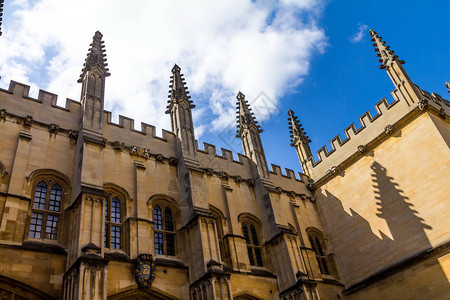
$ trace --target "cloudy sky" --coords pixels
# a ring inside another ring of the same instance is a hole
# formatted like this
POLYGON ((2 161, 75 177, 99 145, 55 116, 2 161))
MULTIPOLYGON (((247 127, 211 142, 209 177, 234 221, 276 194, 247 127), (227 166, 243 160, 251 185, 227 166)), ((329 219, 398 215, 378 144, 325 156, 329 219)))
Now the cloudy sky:
POLYGON ((39 88, 58 94, 58 104, 63 106, 66 98, 79 100, 80 84, 76 83, 94 33, 97 29, 103 33, 111 76, 107 79, 105 108, 113 112, 116 121, 119 114, 134 118, 138 128, 141 121, 155 125, 160 128, 170 129, 169 117, 164 114, 171 68, 175 62, 180 65, 195 104, 194 115, 196 135, 200 142, 207 142, 242 153, 240 141, 233 137, 235 114, 235 94, 241 90, 250 101, 265 131, 262 136, 269 162, 300 170, 294 149, 289 147, 289 135, 286 118, 288 108, 294 109, 313 141, 311 145, 314 152, 360 116, 382 97, 388 97, 393 87, 384 71, 380 71, 368 35, 368 28, 376 29, 403 60, 413 80, 425 89, 445 95, 444 81, 449 81, 447 51, 450 39, 438 29, 448 25, 444 22, 449 6, 445 1, 434 1, 435 5, 426 5, 419 1, 371 1, 273 0, 252 1, 240 0, 214 1, 131 1, 6 0, 0 45, 0 88, 8 88, 10 79, 31 85, 31 96, 37 96, 39 88))

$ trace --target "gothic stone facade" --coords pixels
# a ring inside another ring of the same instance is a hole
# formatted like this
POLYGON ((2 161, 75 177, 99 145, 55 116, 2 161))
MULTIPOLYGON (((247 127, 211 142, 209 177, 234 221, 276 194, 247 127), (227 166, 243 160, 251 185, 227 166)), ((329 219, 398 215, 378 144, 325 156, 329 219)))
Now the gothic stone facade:
POLYGON ((207 144, 200 150, 195 138, 191 111, 194 107, 178 65, 173 67, 167 111, 171 118, 172 132, 163 131, 162 137, 156 136, 154 127, 143 123, 140 131, 134 128, 133 120, 120 116, 118 125, 111 122, 111 113, 104 110, 105 79, 109 76, 101 33, 95 34, 79 80, 82 85, 81 102, 67 100, 65 107, 56 106, 56 95, 41 90, 37 100, 28 96, 29 87, 12 81, 8 90, 0 90, 0 298, 5 299, 316 299, 443 298, 448 293, 450 268, 449 237, 450 117, 450 103, 438 95, 425 92, 411 82, 398 58, 374 31, 370 32, 381 63, 395 85, 392 104, 382 99, 376 106, 377 115, 363 114, 359 130, 353 124, 345 130, 346 140, 332 139, 332 152, 322 147, 315 162, 309 147, 309 139, 292 111, 288 113, 292 140, 304 173, 297 176, 289 169, 283 175, 279 166, 268 168, 260 136, 261 131, 243 94, 237 96, 238 137, 242 140, 244 155, 238 154, 235 161, 230 151, 222 149, 219 156, 214 146, 207 144))

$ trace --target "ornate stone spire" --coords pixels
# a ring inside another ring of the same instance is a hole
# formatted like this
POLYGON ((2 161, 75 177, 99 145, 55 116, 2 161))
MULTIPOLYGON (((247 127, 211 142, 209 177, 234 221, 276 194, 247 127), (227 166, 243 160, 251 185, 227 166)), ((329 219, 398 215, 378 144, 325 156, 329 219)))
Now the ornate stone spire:
POLYGON ((3 5, 4 1, 5 0, 0 0, 0 37, 2 34, 1 27, 2 23, 3 9, 4 3, 3 5))
POLYGON ((307 143, 310 143, 311 141, 302 127, 302 124, 299 123, 298 119, 294 114, 294 112, 290 109, 289 109, 288 113, 289 119, 288 117, 290 133, 291 141, 291 146, 295 146, 296 143, 300 141, 307 143))
POLYGON ((370 33, 371 39, 375 48, 374 50, 379 53, 375 56, 379 57, 378 61, 382 64, 378 67, 381 69, 385 69, 388 63, 393 61, 396 60, 401 64, 405 64, 403 60, 399 60, 397 55, 395 55, 394 51, 390 50, 390 46, 386 46, 386 42, 382 41, 382 37, 377 34, 374 30, 370 29, 370 33))
POLYGON ((289 119, 288 117, 290 133, 291 141, 291 146, 295 147, 302 169, 303 173, 312 178, 312 166, 310 158, 312 157, 312 154, 309 145, 311 141, 307 135, 305 131, 292 110, 289 109, 288 113, 289 119))
POLYGON ((252 128, 256 130, 259 133, 263 132, 255 118, 254 114, 249 106, 244 94, 238 91, 237 98, 237 102, 236 106, 237 112, 237 137, 241 137, 243 131, 247 128, 251 129, 252 128))
POLYGON ((189 92, 183 74, 181 74, 181 69, 176 63, 172 69, 172 75, 170 78, 170 83, 169 98, 167 107, 166 114, 169 114, 173 105, 178 104, 182 101, 184 101, 188 104, 190 108, 194 108, 195 106, 191 100, 190 101, 191 96, 189 96, 189 92))
POLYGON ((448 90, 449 88, 449 91, 448 91, 450 94, 450 83, 448 82, 446 82, 445 86, 446 86, 448 90))
POLYGON ((82 72, 78 81, 80 83, 82 82, 85 75, 88 71, 92 71, 95 69, 99 74, 99 76, 104 75, 105 77, 110 76, 109 69, 107 68, 106 57, 104 42, 102 39, 103 36, 98 30, 93 37, 93 41, 90 45, 88 52, 87 57, 83 66, 82 72))

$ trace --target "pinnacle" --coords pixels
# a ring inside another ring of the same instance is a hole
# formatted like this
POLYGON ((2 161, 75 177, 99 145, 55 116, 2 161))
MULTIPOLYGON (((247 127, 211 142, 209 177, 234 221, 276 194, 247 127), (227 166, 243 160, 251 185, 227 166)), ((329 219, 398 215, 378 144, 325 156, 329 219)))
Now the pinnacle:
POLYGON ((110 76, 109 69, 107 68, 106 57, 104 42, 102 39, 103 35, 98 31, 96 31, 94 37, 93 35, 93 40, 88 51, 87 57, 83 66, 82 72, 77 82, 82 82, 84 76, 86 72, 91 71, 96 67, 99 68, 105 77, 110 76))
POLYGON ((376 56, 379 57, 378 62, 381 62, 380 69, 385 69, 387 66, 389 62, 397 60, 400 64, 404 64, 404 60, 399 60, 397 55, 395 55, 394 51, 390 49, 390 46, 386 46, 386 42, 382 40, 382 37, 377 34, 373 29, 370 29, 369 33, 371 37, 371 41, 372 41, 375 48, 374 50, 377 52, 376 56))
POLYGON ((191 96, 189 96, 189 92, 183 74, 181 74, 181 68, 175 63, 171 71, 172 71, 172 76, 170 77, 169 94, 168 99, 169 97, 166 113, 169 113, 172 106, 179 103, 184 100, 188 102, 191 109, 195 107, 192 100, 190 100, 191 96))
POLYGON ((448 82, 447 81, 445 85, 448 90, 449 88, 449 91, 448 91, 450 94, 450 83, 448 82))
POLYGON ((262 130, 258 124, 249 105, 247 100, 245 100, 245 95, 241 92, 239 91, 236 97, 238 101, 237 101, 236 105, 237 119, 238 126, 237 124, 237 137, 240 137, 245 126, 246 127, 251 127, 255 128, 260 134, 262 130))
POLYGON ((2 23, 3 9, 4 3, 3 5, 4 1, 5 0, 0 0, 0 37, 2 34, 1 27, 2 23))
POLYGON ((289 118, 288 117, 290 133, 291 141, 291 146, 295 146, 296 141, 302 141, 308 143, 312 142, 311 141, 302 127, 294 113, 290 108, 288 112, 289 118))

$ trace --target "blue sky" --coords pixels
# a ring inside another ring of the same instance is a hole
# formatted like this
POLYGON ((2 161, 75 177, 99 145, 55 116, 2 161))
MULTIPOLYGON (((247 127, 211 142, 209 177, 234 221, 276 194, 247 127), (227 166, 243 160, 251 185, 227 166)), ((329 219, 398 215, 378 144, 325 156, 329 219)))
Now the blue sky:
POLYGON ((446 81, 450 81, 448 52, 450 41, 446 19, 450 6, 449 1, 333 1, 305 0, 255 1, 233 0, 216 2, 202 1, 191 2, 179 1, 164 2, 135 0, 127 2, 126 6, 120 1, 7 0, 0 43, 0 87, 7 88, 10 79, 32 85, 31 94, 36 96, 39 88, 59 94, 58 105, 64 105, 64 98, 79 99, 80 85, 76 84, 91 38, 97 29, 104 34, 109 66, 112 74, 106 84, 106 109, 112 110, 116 121, 119 114, 135 118, 138 129, 140 121, 153 124, 160 128, 170 129, 169 118, 164 112, 171 68, 175 62, 181 66, 194 102, 198 105, 194 110, 194 120, 199 143, 206 142, 242 153, 240 141, 234 137, 235 127, 234 103, 237 91, 242 91, 257 109, 257 116, 263 128, 262 138, 268 162, 299 171, 300 167, 294 148, 290 147, 287 114, 289 108, 295 111, 312 141, 310 145, 313 153, 326 144, 329 150, 329 141, 354 121, 359 128, 358 117, 368 110, 375 112, 373 105, 385 96, 390 103, 393 86, 384 70, 379 69, 368 31, 369 27, 376 30, 406 64, 404 66, 414 83, 430 92, 436 92, 447 98, 446 81))

